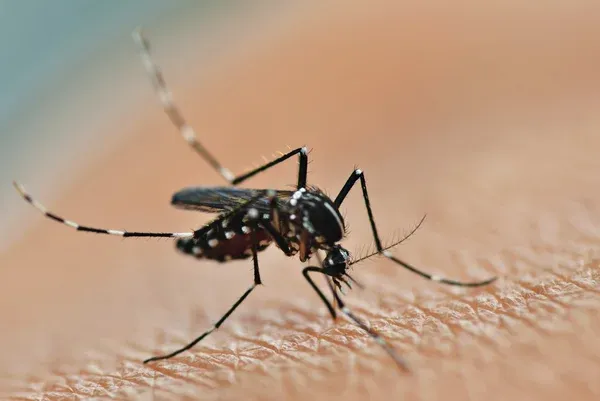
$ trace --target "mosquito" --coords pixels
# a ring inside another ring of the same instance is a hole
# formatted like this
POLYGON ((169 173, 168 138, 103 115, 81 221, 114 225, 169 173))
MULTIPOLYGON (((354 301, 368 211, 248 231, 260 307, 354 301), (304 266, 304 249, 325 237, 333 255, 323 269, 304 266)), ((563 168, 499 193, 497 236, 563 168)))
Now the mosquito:
POLYGON ((350 289, 352 284, 360 285, 349 273, 350 266, 375 256, 382 256, 426 279, 454 286, 473 287, 485 286, 495 281, 496 277, 476 282, 464 282, 443 278, 423 271, 395 257, 390 250, 411 236, 423 223, 425 215, 408 235, 387 245, 383 245, 375 223, 364 172, 355 168, 333 200, 317 187, 307 184, 308 151, 306 147, 300 147, 246 173, 236 176, 219 162, 199 141, 195 132, 174 103, 161 71, 150 55, 150 47, 140 28, 133 32, 134 40, 138 46, 144 66, 165 112, 188 144, 225 179, 229 186, 183 188, 172 196, 171 204, 178 208, 218 214, 216 218, 197 230, 186 232, 140 232, 98 228, 82 225, 53 213, 28 194, 21 184, 14 182, 14 186, 23 198, 48 218, 80 231, 125 237, 164 237, 177 239, 176 248, 183 253, 199 259, 214 260, 220 262, 253 258, 253 283, 212 327, 185 346, 168 354, 149 358, 142 362, 146 363, 171 358, 190 349, 221 326, 261 282, 258 254, 274 242, 288 257, 298 255, 301 262, 305 262, 315 255, 319 261, 319 266, 309 265, 302 270, 303 276, 325 305, 332 318, 336 320, 338 310, 375 340, 393 359, 401 369, 408 370, 406 363, 381 336, 351 311, 340 295, 344 295, 342 283, 350 289), (376 249, 371 253, 355 260, 339 242, 347 235, 345 220, 340 211, 340 207, 353 187, 359 182, 376 249), (299 166, 296 190, 249 189, 236 187, 248 179, 294 157, 298 158, 299 166), (332 303, 312 279, 311 274, 320 274, 325 277, 333 297, 332 303), (325 257, 321 259, 320 251, 325 252, 325 257))

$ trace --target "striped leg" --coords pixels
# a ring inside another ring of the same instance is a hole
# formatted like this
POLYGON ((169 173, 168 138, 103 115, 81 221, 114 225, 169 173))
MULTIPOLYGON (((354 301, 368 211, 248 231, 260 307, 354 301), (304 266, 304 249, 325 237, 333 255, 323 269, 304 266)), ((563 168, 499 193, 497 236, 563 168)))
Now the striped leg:
POLYGON ((144 36, 141 28, 137 28, 132 35, 134 40, 140 48, 141 55, 144 66, 150 77, 154 88, 159 98, 165 112, 189 145, 201 155, 213 168, 219 172, 224 179, 230 182, 234 179, 233 173, 228 169, 220 164, 216 158, 197 140, 195 131, 187 122, 173 101, 171 92, 168 89, 162 73, 159 67, 151 58, 149 41, 144 36))
MULTIPOLYGON (((328 278, 328 282, 334 297, 334 302, 343 313, 362 329, 368 333, 394 360, 401 369, 408 371, 408 369, 404 361, 399 357, 388 343, 377 333, 368 327, 364 322, 354 315, 341 299, 338 294, 336 289, 328 278)), ((316 285, 309 275, 310 272, 321 273, 327 276, 327 275, 322 268, 309 266, 303 269, 303 274, 305 278, 317 293, 328 309, 333 319, 336 320, 336 314, 334 305, 330 302, 327 299, 323 293, 316 285)))
POLYGON ((389 251, 389 247, 384 248, 381 242, 376 226, 367 190, 366 181, 362 170, 356 169, 350 176, 334 201, 335 205, 338 209, 356 182, 360 180, 362 191, 364 201, 371 227, 373 236, 378 253, 400 265, 410 271, 430 280, 450 285, 466 287, 475 287, 487 285, 495 281, 497 276, 483 281, 475 282, 463 282, 441 277, 424 272, 397 258, 389 251))
POLYGON ((70 220, 61 217, 49 211, 40 203, 29 195, 21 184, 13 182, 14 187, 24 199, 41 212, 48 218, 80 231, 119 236, 124 237, 156 237, 179 238, 186 238, 193 237, 194 233, 192 232, 181 232, 177 233, 171 232, 134 232, 119 230, 97 228, 81 225, 70 220))
MULTIPOLYGON (((328 274, 323 274, 324 277, 329 288, 333 295, 335 292, 334 283, 331 277, 332 276, 326 275, 328 274)), ((316 251, 315 255, 319 263, 319 265, 322 269, 323 263, 323 258, 321 257, 320 250, 316 251)), ((334 310, 338 307, 338 306, 334 297, 332 302, 334 310)), ((337 317, 334 312, 332 316, 333 317, 334 321, 338 318, 337 317)))
POLYGON ((407 364, 404 361, 385 340, 385 339, 376 332, 370 328, 349 309, 341 299, 341 298, 338 294, 334 289, 333 293, 339 307, 341 311, 357 325, 369 334, 369 336, 375 340, 392 358, 396 363, 398 367, 405 371, 409 371, 407 364))
POLYGON ((153 60, 150 53, 150 44, 143 34, 141 27, 134 31, 132 35, 140 50, 143 63, 164 110, 167 115, 189 145, 217 171, 227 182, 233 185, 239 184, 247 179, 280 163, 297 154, 300 162, 298 182, 298 188, 304 188, 306 184, 306 180, 308 160, 307 156, 308 152, 305 147, 299 148, 282 155, 273 161, 250 171, 237 177, 227 168, 222 165, 202 144, 197 138, 196 132, 191 125, 189 125, 181 112, 174 102, 172 95, 166 84, 165 80, 160 68, 153 60))
MULTIPOLYGON (((334 305, 328 300, 320 289, 311 278, 309 274, 311 272, 323 273, 322 269, 315 267, 309 266, 304 268, 302 272, 305 278, 321 299, 327 308, 333 320, 336 320, 337 316, 334 305)), ((333 286, 329 283, 332 289, 333 291, 333 286)))
POLYGON ((202 334, 187 345, 175 351, 165 355, 150 358, 143 361, 144 364, 151 362, 170 358, 190 349, 206 337, 218 329, 226 320, 249 295, 257 286, 262 284, 260 276, 257 252, 256 241, 254 237, 254 231, 252 231, 254 243, 252 248, 252 252, 254 271, 254 282, 234 304, 230 308, 211 328, 202 334))

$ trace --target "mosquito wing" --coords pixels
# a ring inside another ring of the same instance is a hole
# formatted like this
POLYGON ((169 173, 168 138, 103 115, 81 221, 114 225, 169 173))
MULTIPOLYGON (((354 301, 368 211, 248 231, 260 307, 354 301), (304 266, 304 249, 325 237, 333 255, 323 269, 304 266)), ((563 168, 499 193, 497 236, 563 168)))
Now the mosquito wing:
MULTIPOLYGON (((259 194, 262 190, 227 187, 188 187, 177 192, 173 195, 171 203, 176 207, 181 209, 194 210, 209 213, 220 213, 229 211, 240 205, 245 203, 259 194)), ((269 208, 269 200, 265 197, 264 199, 260 199, 253 204, 253 207, 264 213, 268 212, 269 208)), ((277 196, 281 199, 288 198, 293 193, 290 191, 277 191, 277 196)))

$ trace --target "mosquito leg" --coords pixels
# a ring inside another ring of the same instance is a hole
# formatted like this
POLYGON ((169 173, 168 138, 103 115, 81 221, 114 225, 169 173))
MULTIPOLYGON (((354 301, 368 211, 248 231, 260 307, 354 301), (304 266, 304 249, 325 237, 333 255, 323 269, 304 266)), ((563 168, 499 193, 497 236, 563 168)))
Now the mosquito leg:
POLYGON ((497 276, 483 281, 475 282, 463 282, 444 278, 424 272, 401 260, 393 256, 389 250, 383 248, 376 226, 367 190, 366 181, 362 170, 356 169, 350 176, 334 201, 335 206, 339 208, 342 203, 356 182, 360 179, 363 197, 372 231, 373 236, 378 252, 389 259, 409 270, 427 279, 450 285, 468 287, 472 287, 483 286, 491 283, 497 279, 497 276))
POLYGON ((369 334, 369 336, 375 340, 394 360, 399 367, 405 371, 409 371, 407 364, 379 334, 370 328, 349 309, 342 300, 334 289, 334 296, 339 306, 341 311, 357 325, 369 334))
POLYGON ((59 216, 49 211, 40 203, 29 195, 21 184, 13 182, 16 189, 23 198, 42 213, 48 218, 83 232, 88 232, 125 237, 155 237, 178 238, 198 238, 205 234, 214 224, 218 224, 240 212, 247 208, 250 214, 252 204, 266 195, 272 194, 272 190, 261 191, 254 197, 230 211, 221 215, 217 218, 203 227, 192 232, 134 232, 119 230, 107 229, 84 226, 59 216))
POLYGON ((298 182, 298 188, 304 188, 306 184, 307 166, 307 151, 305 147, 296 149, 284 155, 273 161, 237 177, 227 168, 222 165, 207 149, 197 138, 196 132, 193 128, 186 120, 173 100, 173 96, 167 85, 161 70, 151 57, 150 48, 150 43, 143 34, 142 30, 138 28, 132 34, 134 40, 140 49, 142 61, 156 93, 162 105, 164 111, 189 145, 207 162, 228 182, 233 185, 239 184, 247 179, 280 163, 294 155, 299 153, 300 164, 298 182))
POLYGON ((299 169, 297 187, 298 189, 306 187, 307 178, 308 154, 308 150, 304 147, 293 150, 266 164, 250 171, 237 177, 231 181, 231 184, 236 185, 241 183, 247 179, 272 167, 284 161, 297 154, 299 155, 299 169))
POLYGON ((252 255, 254 268, 254 282, 221 318, 214 324, 212 328, 208 330, 187 345, 171 353, 164 355, 150 358, 143 361, 144 364, 151 362, 170 358, 190 349, 206 337, 218 329, 227 319, 258 285, 262 284, 260 276, 256 245, 256 241, 253 237, 252 255))
POLYGON ((150 44, 143 34, 142 30, 138 28, 132 34, 134 40, 140 49, 142 61, 156 93, 166 114, 188 144, 192 148, 218 172, 226 181, 230 182, 235 178, 230 170, 220 164, 218 160, 198 141, 196 133, 192 126, 188 124, 185 118, 173 100, 172 94, 167 86, 160 68, 153 60, 150 53, 150 44))
MULTIPOLYGON (((324 275, 326 280, 326 282, 332 294, 335 294, 335 288, 332 280, 329 275, 324 275)), ((339 306, 334 296, 332 301, 334 308, 338 308, 339 306)))
POLYGON ((327 299, 323 293, 310 277, 308 273, 313 272, 323 273, 321 268, 313 267, 310 266, 303 269, 302 273, 305 278, 316 292, 321 299, 325 304, 330 314, 334 320, 338 317, 333 306, 327 299))
POLYGON ((181 232, 177 233, 173 232, 132 232, 128 231, 98 228, 81 225, 73 221, 61 217, 46 209, 47 208, 30 196, 22 185, 14 181, 13 184, 16 189, 23 198, 42 213, 48 218, 75 229, 78 231, 87 232, 125 237, 156 237, 179 238, 189 238, 194 236, 194 232, 181 232))
MULTIPOLYGON (((323 274, 325 280, 332 294, 334 294, 335 290, 334 285, 330 276, 326 274, 323 274)), ((322 267, 323 265, 323 260, 322 258, 319 249, 315 254, 320 266, 322 267)), ((338 307, 334 296, 332 303, 334 307, 334 308, 338 307)))
POLYGON ((261 225, 271 236, 276 243, 279 248, 288 256, 292 256, 294 254, 290 248, 287 240, 283 236, 280 232, 281 228, 280 226, 281 222, 279 216, 279 208, 277 202, 277 198, 276 193, 272 193, 270 196, 269 206, 270 210, 270 215, 265 219, 261 220, 261 225))
POLYGON ((293 254, 287 242, 284 238, 273 226, 270 222, 261 222, 261 227, 263 227, 271 236, 279 248, 283 251, 286 256, 292 256, 293 254))
MULTIPOLYGON (((406 364, 395 352, 387 342, 377 333, 368 327, 364 322, 354 315, 350 309, 345 304, 338 295, 336 290, 328 280, 330 286, 335 300, 341 311, 356 324, 370 335, 394 360, 401 369, 408 371, 406 364)), ((313 267, 310 266, 303 269, 303 274, 309 283, 317 293, 329 310, 334 320, 336 319, 336 312, 331 304, 309 276, 308 272, 316 272, 324 274, 321 268, 313 267)))

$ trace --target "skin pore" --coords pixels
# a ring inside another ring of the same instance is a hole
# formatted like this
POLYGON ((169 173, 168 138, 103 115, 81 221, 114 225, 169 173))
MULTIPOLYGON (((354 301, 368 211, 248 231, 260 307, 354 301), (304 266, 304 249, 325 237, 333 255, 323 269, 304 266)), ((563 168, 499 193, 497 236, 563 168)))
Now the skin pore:
MULTIPOLYGON (((144 367, 142 359, 183 345, 210 326, 252 282, 252 262, 243 261, 220 265, 178 255, 171 240, 133 240, 79 233, 46 221, 30 210, 35 222, 25 236, 2 256, 2 316, 12 329, 2 334, 5 345, 0 370, 9 398, 22 394, 56 400, 75 395, 115 396, 121 399, 194 399, 200 392, 204 399, 383 399, 392 395, 397 399, 592 399, 598 398, 600 242, 600 147, 597 80, 600 26, 591 11, 570 6, 514 9, 498 1, 495 8, 474 3, 464 9, 427 9, 416 5, 346 6, 342 14, 334 5, 307 6, 266 46, 247 47, 243 55, 200 79, 194 75, 202 66, 186 67, 184 77, 177 77, 174 58, 160 60, 180 106, 212 152, 237 174, 287 145, 311 148, 308 181, 335 195, 356 164, 367 175, 373 212, 384 241, 410 230, 426 212, 428 219, 409 241, 392 250, 393 254, 432 273, 466 281, 500 276, 489 288, 458 289, 427 281, 380 257, 355 265, 350 273, 367 288, 353 290, 343 300, 406 360, 412 373, 404 375, 365 333, 340 317, 336 324, 301 275, 303 264, 272 249, 259 255, 262 283, 211 339, 173 360, 144 367)), ((125 229, 185 231, 199 227, 210 216, 170 208, 171 193, 190 185, 218 185, 221 179, 185 145, 155 102, 124 118, 140 123, 123 131, 124 143, 93 164, 81 166, 71 185, 53 201, 34 191, 49 208, 84 223, 125 229)), ((341 208, 351 232, 343 245, 357 256, 370 245, 369 224, 358 190, 341 208)), ((296 166, 294 162, 243 184, 258 188, 295 184, 296 166)), ((326 282, 315 277, 316 282, 326 292, 326 282)))

